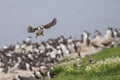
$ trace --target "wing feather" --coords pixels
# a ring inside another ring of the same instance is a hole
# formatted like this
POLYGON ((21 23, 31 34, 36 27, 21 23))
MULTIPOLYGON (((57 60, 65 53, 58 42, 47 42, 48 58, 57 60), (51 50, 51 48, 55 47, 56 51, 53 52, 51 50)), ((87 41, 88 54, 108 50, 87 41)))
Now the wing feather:
POLYGON ((56 25, 57 21, 55 17, 51 22, 45 25, 44 26, 45 29, 48 29, 55 25, 56 25))
POLYGON ((30 33, 34 33, 37 29, 38 28, 32 28, 30 25, 28 28, 28 32, 30 33))

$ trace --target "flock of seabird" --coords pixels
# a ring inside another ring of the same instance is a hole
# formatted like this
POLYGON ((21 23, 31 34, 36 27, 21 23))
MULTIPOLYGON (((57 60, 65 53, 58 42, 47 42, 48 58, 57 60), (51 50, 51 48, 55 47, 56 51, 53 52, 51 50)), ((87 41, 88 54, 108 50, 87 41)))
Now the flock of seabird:
MULTIPOLYGON (((63 37, 65 36, 61 36, 56 39, 49 39, 48 41, 44 42, 33 43, 31 40, 31 37, 29 37, 21 43, 18 43, 14 45, 7 46, 3 46, 3 47, 0 51, 0 67, 1 71, 0 73, 3 72, 7 74, 8 73, 14 73, 18 70, 24 70, 33 72, 33 74, 30 74, 36 79, 40 79, 45 76, 48 76, 49 78, 54 77, 55 74, 52 72, 51 72, 55 64, 57 64, 63 61, 64 59, 64 57, 68 56, 72 53, 75 53, 77 49, 76 49, 74 40, 70 37, 67 39, 63 37)), ((15 79, 17 79, 24 80, 23 77, 24 76, 17 75, 20 76, 15 79)), ((25 79, 26 80, 26 77, 25 79)))
MULTIPOLYGON (((49 80, 55 76, 55 74, 52 70, 56 64, 58 64, 63 61, 66 57, 70 57, 71 54, 78 54, 78 56, 75 56, 80 58, 81 56, 82 51, 84 51, 84 48, 87 49, 92 47, 95 50, 100 49, 100 50, 112 47, 115 47, 120 45, 120 29, 118 29, 108 28, 105 35, 103 35, 97 30, 96 29, 95 34, 92 38, 91 35, 91 34, 86 31, 84 31, 82 35, 80 40, 74 40, 72 37, 66 38, 63 36, 61 36, 55 39, 50 39, 45 42, 44 41, 36 43, 34 43, 31 41, 31 37, 29 37, 21 43, 18 43, 14 45, 4 46, 3 47, 0 51, 0 73, 6 73, 4 74, 11 73, 16 73, 18 69, 19 70, 30 71, 31 73, 31 75, 25 76, 18 75, 11 80, 39 80, 43 78, 47 78, 49 80)), ((43 31, 44 27, 45 29, 50 28, 50 27, 55 25, 56 23, 56 19, 54 18, 52 22, 48 23, 48 24, 41 27, 35 28, 30 27, 28 28, 28 32, 34 32, 37 30, 36 34, 36 38, 40 35, 44 35, 43 31)))
POLYGON ((102 35, 102 33, 97 30, 96 29, 95 34, 92 38, 89 32, 88 34, 87 30, 86 32, 85 30, 81 36, 81 40, 76 43, 78 48, 79 52, 85 51, 85 49, 88 49, 88 51, 90 47, 91 48, 95 50, 99 49, 98 50, 98 51, 104 49, 112 47, 115 47, 120 45, 120 29, 118 29, 108 28, 105 34, 106 35, 102 35))

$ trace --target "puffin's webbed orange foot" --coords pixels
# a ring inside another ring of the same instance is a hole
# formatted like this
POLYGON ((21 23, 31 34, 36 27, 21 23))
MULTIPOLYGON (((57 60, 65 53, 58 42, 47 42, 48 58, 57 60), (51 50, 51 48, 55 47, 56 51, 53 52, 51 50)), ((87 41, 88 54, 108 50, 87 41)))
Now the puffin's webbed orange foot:
POLYGON ((44 33, 42 31, 41 35, 44 36, 44 33))
POLYGON ((36 35, 35 37, 37 40, 38 36, 38 35, 36 35))

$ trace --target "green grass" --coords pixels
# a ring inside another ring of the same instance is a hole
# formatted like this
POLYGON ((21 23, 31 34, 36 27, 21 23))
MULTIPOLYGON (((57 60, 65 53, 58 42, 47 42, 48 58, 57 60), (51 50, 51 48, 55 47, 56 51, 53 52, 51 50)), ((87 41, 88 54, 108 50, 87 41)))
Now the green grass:
POLYGON ((75 66, 77 62, 74 60, 69 60, 69 62, 73 62, 68 64, 67 63, 62 65, 58 65, 53 71, 57 74, 52 80, 120 80, 120 64, 119 66, 112 69, 96 73, 97 72, 90 72, 90 73, 85 71, 86 66, 90 65, 89 62, 89 61, 91 58, 95 60, 95 62, 99 61, 100 60, 105 60, 105 58, 117 57, 118 55, 120 58, 120 45, 119 47, 111 48, 104 50, 103 50, 98 53, 93 55, 87 56, 85 58, 81 58, 80 62, 82 65, 82 66, 78 68, 79 67, 75 66))

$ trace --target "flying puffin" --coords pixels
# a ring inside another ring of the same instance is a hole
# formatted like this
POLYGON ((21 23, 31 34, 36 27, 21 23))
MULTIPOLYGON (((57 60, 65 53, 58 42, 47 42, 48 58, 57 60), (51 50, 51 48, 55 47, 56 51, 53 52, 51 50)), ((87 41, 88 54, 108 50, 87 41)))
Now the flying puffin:
POLYGON ((36 32, 36 34, 35 38, 38 38, 39 34, 40 35, 44 36, 44 29, 48 29, 55 25, 56 25, 57 21, 55 17, 52 21, 45 25, 38 26, 37 28, 34 28, 30 26, 28 28, 28 33, 32 33, 36 32))

